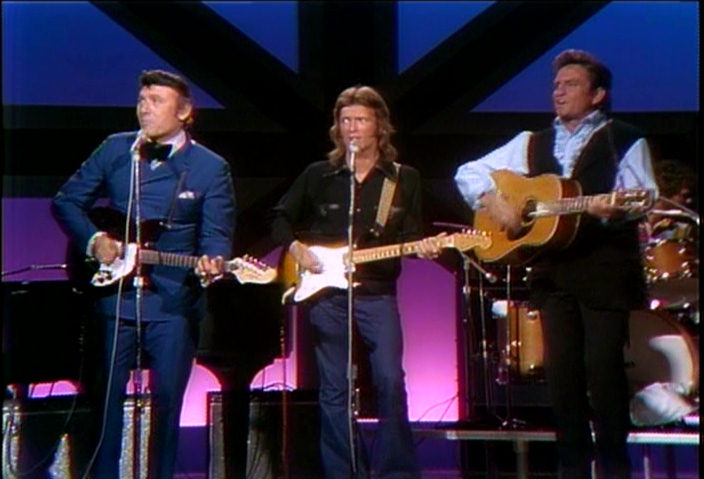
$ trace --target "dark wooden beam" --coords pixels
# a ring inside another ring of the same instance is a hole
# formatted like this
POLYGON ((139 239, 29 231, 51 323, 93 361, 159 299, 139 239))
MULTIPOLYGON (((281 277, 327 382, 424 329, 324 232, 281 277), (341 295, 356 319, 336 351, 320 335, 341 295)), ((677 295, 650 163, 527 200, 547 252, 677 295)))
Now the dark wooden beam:
POLYGON ((315 101, 315 97, 298 78, 296 73, 282 64, 270 54, 208 7, 199 2, 139 2, 117 1, 113 2, 93 1, 94 5, 206 91, 228 109, 254 108, 271 120, 270 129, 306 132, 324 126, 323 113, 315 101))
POLYGON ((396 116, 402 129, 408 133, 435 119, 451 107, 460 108, 467 112, 561 40, 570 32, 604 7, 608 2, 525 2, 498 2, 479 15, 445 41, 433 51, 394 80, 389 90, 397 93, 393 99, 396 116))

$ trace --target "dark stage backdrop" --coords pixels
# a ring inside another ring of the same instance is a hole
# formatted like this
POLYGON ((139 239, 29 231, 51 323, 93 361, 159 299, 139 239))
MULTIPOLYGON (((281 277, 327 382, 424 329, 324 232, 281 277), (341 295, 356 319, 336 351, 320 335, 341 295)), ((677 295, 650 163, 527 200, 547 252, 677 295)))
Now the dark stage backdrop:
MULTIPOLYGON (((194 137, 230 161, 237 189, 238 209, 237 255, 245 252, 264 257, 273 251, 266 220, 270 210, 305 164, 322 158, 330 145, 327 135, 333 101, 342 88, 359 83, 374 85, 387 96, 398 132, 395 137, 403 161, 418 168, 424 176, 424 211, 428 234, 436 232, 435 221, 469 224, 471 212, 461 201, 451 180, 458 165, 490 151, 522 130, 543 128, 550 123, 550 60, 565 47, 590 50, 614 70, 614 115, 645 129, 651 139, 655 158, 678 158, 698 169, 699 57, 698 2, 122 2, 2 2, 3 193, 2 198, 2 271, 65 263, 66 240, 48 212, 49 200, 56 190, 110 132, 137 129, 134 108, 138 72, 152 67, 178 71, 191 81, 198 110, 194 137)), ((409 259, 402 298, 419 301, 430 277, 443 287, 420 308, 412 301, 401 304, 408 318, 407 367, 412 406, 422 391, 441 391, 411 411, 416 420, 431 408, 429 419, 453 419, 464 412, 453 397, 463 394, 464 337, 455 300, 456 261, 450 258, 436 266, 409 259), (444 345, 447 352, 433 374, 432 357, 444 345), (445 333, 437 338, 428 334, 439 320, 445 333), (435 347, 423 347, 430 337, 435 347), (455 402, 447 414, 446 401, 455 402)), ((3 277, 4 287, 24 281, 64 281, 65 269, 35 270, 3 277)))

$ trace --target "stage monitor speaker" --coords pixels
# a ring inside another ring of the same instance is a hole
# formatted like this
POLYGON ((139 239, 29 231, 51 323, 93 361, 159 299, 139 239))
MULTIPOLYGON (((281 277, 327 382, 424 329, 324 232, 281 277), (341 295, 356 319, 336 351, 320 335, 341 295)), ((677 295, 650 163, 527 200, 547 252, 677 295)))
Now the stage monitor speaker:
MULTIPOLYGON (((5 400, 3 404, 2 477, 8 479, 45 479, 50 476, 63 478, 82 477, 84 470, 94 451, 100 424, 80 397, 71 396, 21 400, 5 400)), ((124 423, 122 439, 123 448, 120 460, 120 477, 133 477, 134 453, 134 397, 128 397, 125 402, 123 415, 124 423)), ((140 432, 140 478, 147 478, 147 454, 150 431, 151 409, 148 397, 142 409, 140 432)))
MULTIPOLYGON (((278 392, 254 392, 250 393, 248 445, 246 471, 247 479, 272 479, 283 477, 290 479, 307 479, 323 476, 319 458, 319 409, 317 399, 317 391, 287 391, 284 406, 284 393, 278 392)), ((225 455, 223 437, 222 404, 220 394, 213 393, 209 395, 209 458, 208 479, 225 479, 225 455)))

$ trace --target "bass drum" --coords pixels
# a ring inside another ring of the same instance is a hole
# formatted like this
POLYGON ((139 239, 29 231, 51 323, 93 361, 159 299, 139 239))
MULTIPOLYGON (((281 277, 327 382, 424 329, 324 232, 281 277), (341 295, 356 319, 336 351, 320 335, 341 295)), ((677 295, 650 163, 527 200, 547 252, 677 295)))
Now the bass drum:
POLYGON ((681 419, 687 414, 697 409, 699 381, 699 355, 698 338, 693 337, 681 324, 662 311, 640 310, 631 312, 629 320, 630 340, 624 351, 626 370, 632 395, 631 406, 631 420, 638 425, 650 425, 663 424, 681 419))

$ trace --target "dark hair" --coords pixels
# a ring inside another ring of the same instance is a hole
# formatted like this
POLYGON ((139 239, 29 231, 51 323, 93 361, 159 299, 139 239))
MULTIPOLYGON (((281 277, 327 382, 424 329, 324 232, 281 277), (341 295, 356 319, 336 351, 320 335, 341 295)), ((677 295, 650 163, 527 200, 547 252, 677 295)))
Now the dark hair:
POLYGON ((358 85, 346 89, 340 93, 333 109, 333 124, 329 131, 329 136, 335 146, 327 155, 331 162, 338 164, 345 154, 347 148, 341 137, 339 123, 339 115, 342 108, 354 105, 364 106, 374 110, 377 123, 377 136, 380 153, 379 161, 394 162, 399 154, 390 141, 391 134, 395 132, 390 119, 390 113, 387 105, 382 96, 372 87, 358 85))
POLYGON ((586 69, 590 80, 590 85, 592 89, 602 88, 605 92, 604 100, 598 106, 599 109, 608 112, 611 107, 612 74, 608 67, 595 58, 592 54, 582 50, 569 49, 558 54, 553 61, 552 65, 552 69, 555 74, 562 68, 568 65, 580 65, 586 69))
POLYGON ((684 188, 694 189, 696 183, 694 170, 681 161, 669 159, 654 162, 653 167, 656 180, 660 195, 669 198, 677 194, 684 188))
POLYGON ((181 77, 173 73, 161 70, 144 70, 139 77, 139 83, 140 87, 155 85, 165 86, 170 87, 179 92, 182 97, 189 99, 191 98, 190 89, 187 82, 181 77))
MULTIPOLYGON (((141 72, 138 80, 140 88, 147 87, 154 85, 170 87, 179 93, 182 105, 187 104, 193 105, 189 85, 181 76, 173 73, 161 70, 145 70, 141 72)), ((194 113, 192 107, 191 113, 184 121, 184 127, 189 127, 194 121, 193 117, 194 113)))

